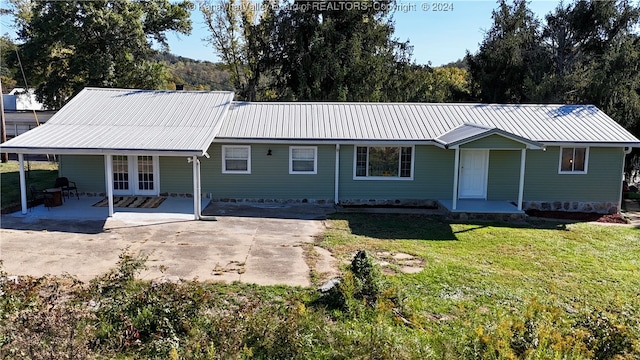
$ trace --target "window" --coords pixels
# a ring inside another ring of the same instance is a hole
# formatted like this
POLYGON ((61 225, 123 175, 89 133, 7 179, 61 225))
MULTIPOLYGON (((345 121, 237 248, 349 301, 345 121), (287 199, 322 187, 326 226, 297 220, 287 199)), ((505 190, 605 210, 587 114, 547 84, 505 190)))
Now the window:
POLYGON ((413 159, 413 147, 369 147, 357 146, 355 150, 355 178, 366 178, 389 179, 397 178, 400 179, 412 179, 413 159))
POLYGON ((251 146, 222 146, 222 172, 226 173, 251 174, 251 146))
POLYGON ((289 172, 291 174, 317 174, 317 147, 293 147, 293 146, 289 148, 290 155, 289 172))
POLYGON ((137 160, 138 162, 138 190, 154 190, 154 175, 153 156, 138 156, 137 160))
POLYGON ((128 156, 114 155, 112 160, 113 174, 113 190, 129 190, 128 163, 128 156))
POLYGON ((560 166, 559 173, 587 173, 587 168, 588 148, 582 147, 576 147, 574 148, 561 148, 560 155, 560 166))

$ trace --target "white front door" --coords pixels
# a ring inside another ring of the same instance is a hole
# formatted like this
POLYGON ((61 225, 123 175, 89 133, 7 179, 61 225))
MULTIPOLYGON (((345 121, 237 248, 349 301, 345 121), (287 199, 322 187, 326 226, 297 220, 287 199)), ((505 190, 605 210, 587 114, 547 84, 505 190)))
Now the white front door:
POLYGON ((489 150, 460 150, 459 187, 459 198, 469 198, 486 199, 487 195, 487 186, 488 168, 489 150))
POLYGON ((156 196, 159 194, 158 157, 150 156, 133 156, 113 155, 113 191, 114 195, 147 195, 156 196))

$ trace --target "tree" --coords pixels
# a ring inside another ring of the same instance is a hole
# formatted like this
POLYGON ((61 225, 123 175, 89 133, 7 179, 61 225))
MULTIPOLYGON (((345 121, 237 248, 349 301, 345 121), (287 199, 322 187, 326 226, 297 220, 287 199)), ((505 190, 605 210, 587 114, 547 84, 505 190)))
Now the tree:
POLYGON ((0 81, 2 85, 3 93, 7 93, 13 89, 18 84, 17 80, 17 69, 13 66, 9 65, 9 59, 11 59, 17 48, 16 44, 14 44, 7 36, 2 36, 0 39, 0 81))
POLYGON ((239 98, 251 101, 257 100, 257 89, 261 74, 260 43, 259 39, 261 25, 258 21, 256 5, 249 0, 222 0, 218 3, 208 2, 200 2, 200 8, 207 26, 211 34, 206 40, 211 44, 229 73, 231 82, 235 89, 239 98))
POLYGON ((265 2, 261 11, 243 1, 225 0, 214 6, 204 6, 202 11, 211 33, 209 40, 231 73, 236 90, 243 99, 296 100, 383 101, 397 97, 397 85, 402 82, 393 76, 407 70, 410 63, 411 47, 406 43, 402 43, 391 38, 393 31, 388 1, 374 0, 364 0, 349 2, 349 6, 344 7, 345 3, 297 1, 292 4, 288 2, 265 2))
POLYGON ((504 0, 499 0, 498 10, 494 10, 492 15, 494 22, 490 30, 486 34, 478 52, 474 54, 467 53, 465 60, 468 64, 471 77, 479 89, 481 100, 486 102, 515 103, 530 102, 534 100, 531 95, 536 85, 540 83, 545 69, 549 68, 548 59, 542 46, 539 22, 527 6, 525 0, 515 0, 511 6, 504 0))
POLYGON ((140 88, 150 89, 162 87, 166 80, 167 74, 163 64, 150 61, 153 41, 167 49, 166 31, 176 31, 186 34, 190 32, 189 2, 172 3, 167 0, 148 1, 140 0, 58 1, 36 1, 14 0, 14 11, 19 39, 23 41, 20 50, 25 70, 32 77, 31 81, 38 84, 36 92, 40 100, 50 107, 58 108, 85 86, 140 88))
POLYGON ((278 93, 282 99, 319 101, 324 100, 353 101, 388 101, 394 98, 399 89, 394 77, 411 67, 411 48, 409 44, 398 41, 392 37, 394 29, 390 10, 392 3, 388 1, 350 1, 351 7, 342 8, 340 2, 327 2, 322 4, 335 6, 315 6, 315 2, 297 2, 297 7, 286 7, 279 12, 275 28, 279 30, 273 42, 276 46, 271 54, 278 78, 278 93))
POLYGON ((534 19, 523 0, 516 0, 512 6, 501 0, 498 10, 494 11, 494 25, 486 35, 477 54, 467 54, 471 77, 482 101, 500 102, 577 103, 594 104, 633 133, 640 134, 640 37, 638 25, 640 21, 640 5, 632 5, 628 0, 578 0, 568 5, 561 4, 551 13, 546 16, 543 24, 534 19))

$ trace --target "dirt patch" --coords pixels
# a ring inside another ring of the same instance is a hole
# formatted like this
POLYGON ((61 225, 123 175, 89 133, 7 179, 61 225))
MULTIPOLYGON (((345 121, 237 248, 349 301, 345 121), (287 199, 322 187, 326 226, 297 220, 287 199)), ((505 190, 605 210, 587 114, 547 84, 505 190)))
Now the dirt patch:
POLYGON ((383 273, 392 275, 400 273, 412 274, 417 273, 423 270, 425 262, 422 258, 410 254, 402 253, 393 253, 386 251, 376 252, 377 263, 382 269, 383 273))
POLYGON ((627 220, 619 214, 606 215, 594 213, 573 212, 555 211, 527 210, 526 214, 534 217, 554 219, 567 220, 572 220, 588 222, 594 221, 597 222, 609 223, 628 224, 627 220))

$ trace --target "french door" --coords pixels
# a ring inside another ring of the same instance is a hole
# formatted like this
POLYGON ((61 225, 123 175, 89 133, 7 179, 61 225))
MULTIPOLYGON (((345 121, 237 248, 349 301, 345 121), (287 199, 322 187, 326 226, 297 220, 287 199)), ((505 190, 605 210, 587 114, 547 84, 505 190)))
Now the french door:
POLYGON ((113 193, 116 195, 153 195, 157 196, 159 193, 159 169, 157 156, 146 156, 142 155, 136 156, 132 156, 114 155, 112 160, 113 168, 113 193))

